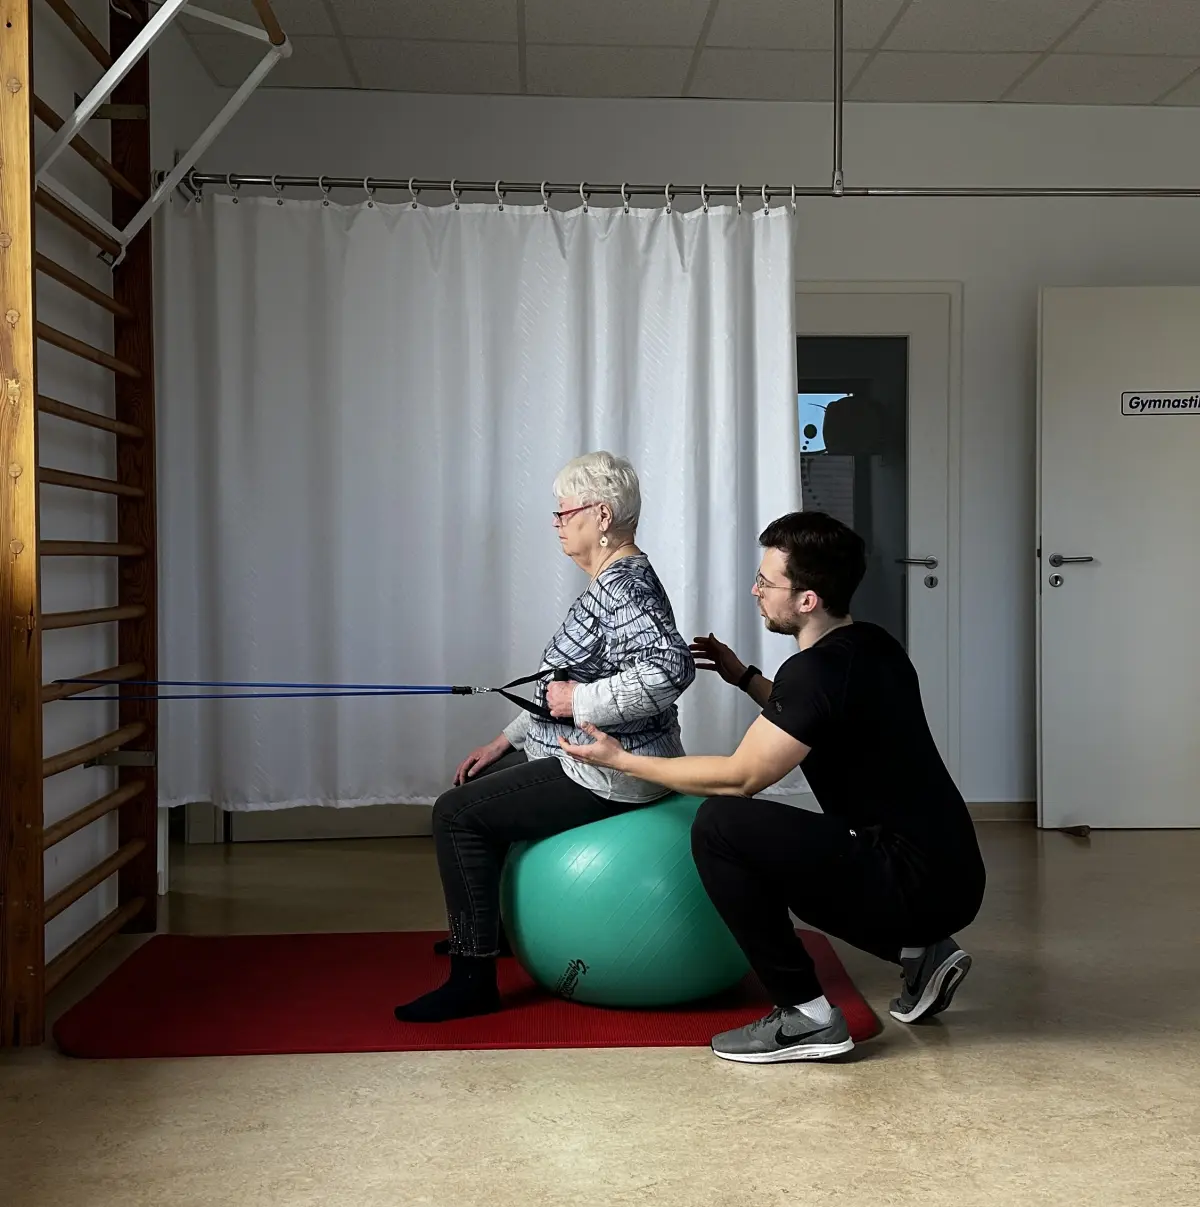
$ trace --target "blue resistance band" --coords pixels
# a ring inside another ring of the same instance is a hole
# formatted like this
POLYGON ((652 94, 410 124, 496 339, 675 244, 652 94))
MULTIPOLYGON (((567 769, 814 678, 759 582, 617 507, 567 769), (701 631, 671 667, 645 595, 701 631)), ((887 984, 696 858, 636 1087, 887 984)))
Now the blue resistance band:
POLYGON ((63 698, 77 702, 260 699, 307 699, 385 696, 390 697, 498 694, 543 720, 564 723, 571 719, 553 717, 544 706, 511 693, 508 689, 552 677, 556 681, 569 680, 570 670, 566 668, 554 668, 516 679, 497 688, 447 685, 337 684, 291 682, 206 681, 86 678, 55 680, 56 685, 85 687, 85 691, 63 698), (174 688, 179 687, 210 689, 199 692, 101 695, 91 695, 90 690, 102 687, 174 688), (253 689, 232 691, 223 689, 253 689))

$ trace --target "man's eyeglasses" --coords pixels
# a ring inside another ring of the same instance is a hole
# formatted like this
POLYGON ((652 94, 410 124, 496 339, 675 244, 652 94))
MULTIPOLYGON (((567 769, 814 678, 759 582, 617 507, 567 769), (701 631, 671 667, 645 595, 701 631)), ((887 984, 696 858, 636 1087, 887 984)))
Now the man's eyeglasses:
POLYGON ((568 518, 577 513, 595 506, 597 504, 591 503, 570 509, 551 512, 556 523, 561 526, 568 518))
POLYGON ((761 572, 757 572, 755 578, 755 587, 759 591, 774 589, 782 589, 790 592, 794 592, 798 589, 786 584, 783 585, 771 583, 762 576, 761 572))

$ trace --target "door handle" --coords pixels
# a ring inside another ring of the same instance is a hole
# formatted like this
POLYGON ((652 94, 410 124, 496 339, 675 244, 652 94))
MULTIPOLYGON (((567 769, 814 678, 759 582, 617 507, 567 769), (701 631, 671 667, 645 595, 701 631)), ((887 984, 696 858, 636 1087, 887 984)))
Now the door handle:
POLYGON ((1093 556, 1066 556, 1056 553, 1050 555, 1049 559, 1049 565, 1055 568, 1070 564, 1082 564, 1094 562, 1093 556))
POLYGON ((920 566, 930 570, 936 569, 939 564, 937 558, 931 556, 923 558, 904 558, 896 559, 896 564, 915 566, 920 566))

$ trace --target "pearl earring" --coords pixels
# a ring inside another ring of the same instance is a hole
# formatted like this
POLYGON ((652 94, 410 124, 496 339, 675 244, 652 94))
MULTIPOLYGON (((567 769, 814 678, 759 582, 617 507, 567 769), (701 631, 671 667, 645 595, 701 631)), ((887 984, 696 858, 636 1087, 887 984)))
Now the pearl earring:
POLYGON ((601 547, 607 547, 609 542, 608 543, 608 538, 606 535, 602 535, 600 539, 600 543, 601 547))

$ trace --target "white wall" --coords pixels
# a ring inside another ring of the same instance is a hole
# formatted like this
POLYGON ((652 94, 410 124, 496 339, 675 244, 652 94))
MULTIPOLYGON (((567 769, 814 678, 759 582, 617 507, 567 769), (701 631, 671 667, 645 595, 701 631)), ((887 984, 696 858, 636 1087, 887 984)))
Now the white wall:
MULTIPOLYGON (((74 93, 87 93, 102 70, 46 5, 34 5, 34 82, 36 93, 64 118, 74 109, 74 93)), ((180 35, 170 30, 155 46, 151 80, 170 79, 170 94, 151 124, 158 163, 161 149, 192 133, 200 105, 218 106, 219 97, 180 35)), ((42 563, 42 609, 49 612, 115 604, 117 587, 116 566, 105 559, 53 559, 42 563)), ((116 500, 52 486, 40 489, 41 527, 45 539, 116 540, 116 500)), ((114 437, 50 416, 39 416, 40 464, 103 477, 117 476, 114 437)), ((112 374, 43 343, 38 348, 38 391, 62 401, 111 415, 114 403, 112 374)), ((115 625, 45 633, 43 640, 43 681, 93 671, 117 662, 115 625)), ((103 349, 112 350, 112 316, 41 274, 37 276, 37 318, 103 349)), ((97 821, 51 849, 44 858, 47 897, 64 887, 116 849, 116 817, 97 821)), ((56 754, 116 727, 116 710, 110 705, 59 702, 44 709, 44 751, 56 754)), ((49 215, 37 211, 37 249, 105 291, 111 291, 111 273, 90 245, 49 215)), ((80 768, 49 779, 45 787, 45 818, 52 824, 114 788, 114 771, 80 768)), ((116 878, 111 878, 47 925, 47 958, 51 958, 116 906, 116 878)), ((106 182, 70 150, 51 169, 54 175, 102 214, 110 214, 110 189, 106 182)), ((102 42, 107 43, 108 0, 75 0, 73 6, 102 42)), ((84 137, 107 156, 109 152, 109 122, 90 122, 84 137)), ((49 129, 39 124, 34 134, 39 147, 50 137, 49 129)))
MULTIPOLYGON (((958 280, 965 284, 962 522, 962 788, 973 801, 1032 800, 1034 795, 1034 439, 1036 303, 1040 284, 1196 283, 1200 278, 1200 202, 1173 200, 842 200, 805 203, 797 269, 800 278, 847 280, 958 280)), ((443 98, 381 93, 277 91, 259 93, 201 162, 205 171, 445 178, 748 182, 828 184, 831 147, 828 108, 822 105, 691 101, 584 101, 538 98, 443 98)), ((887 185, 1200 185, 1200 111, 1006 106, 877 106, 849 106, 846 116, 846 170, 849 183, 887 185)))

